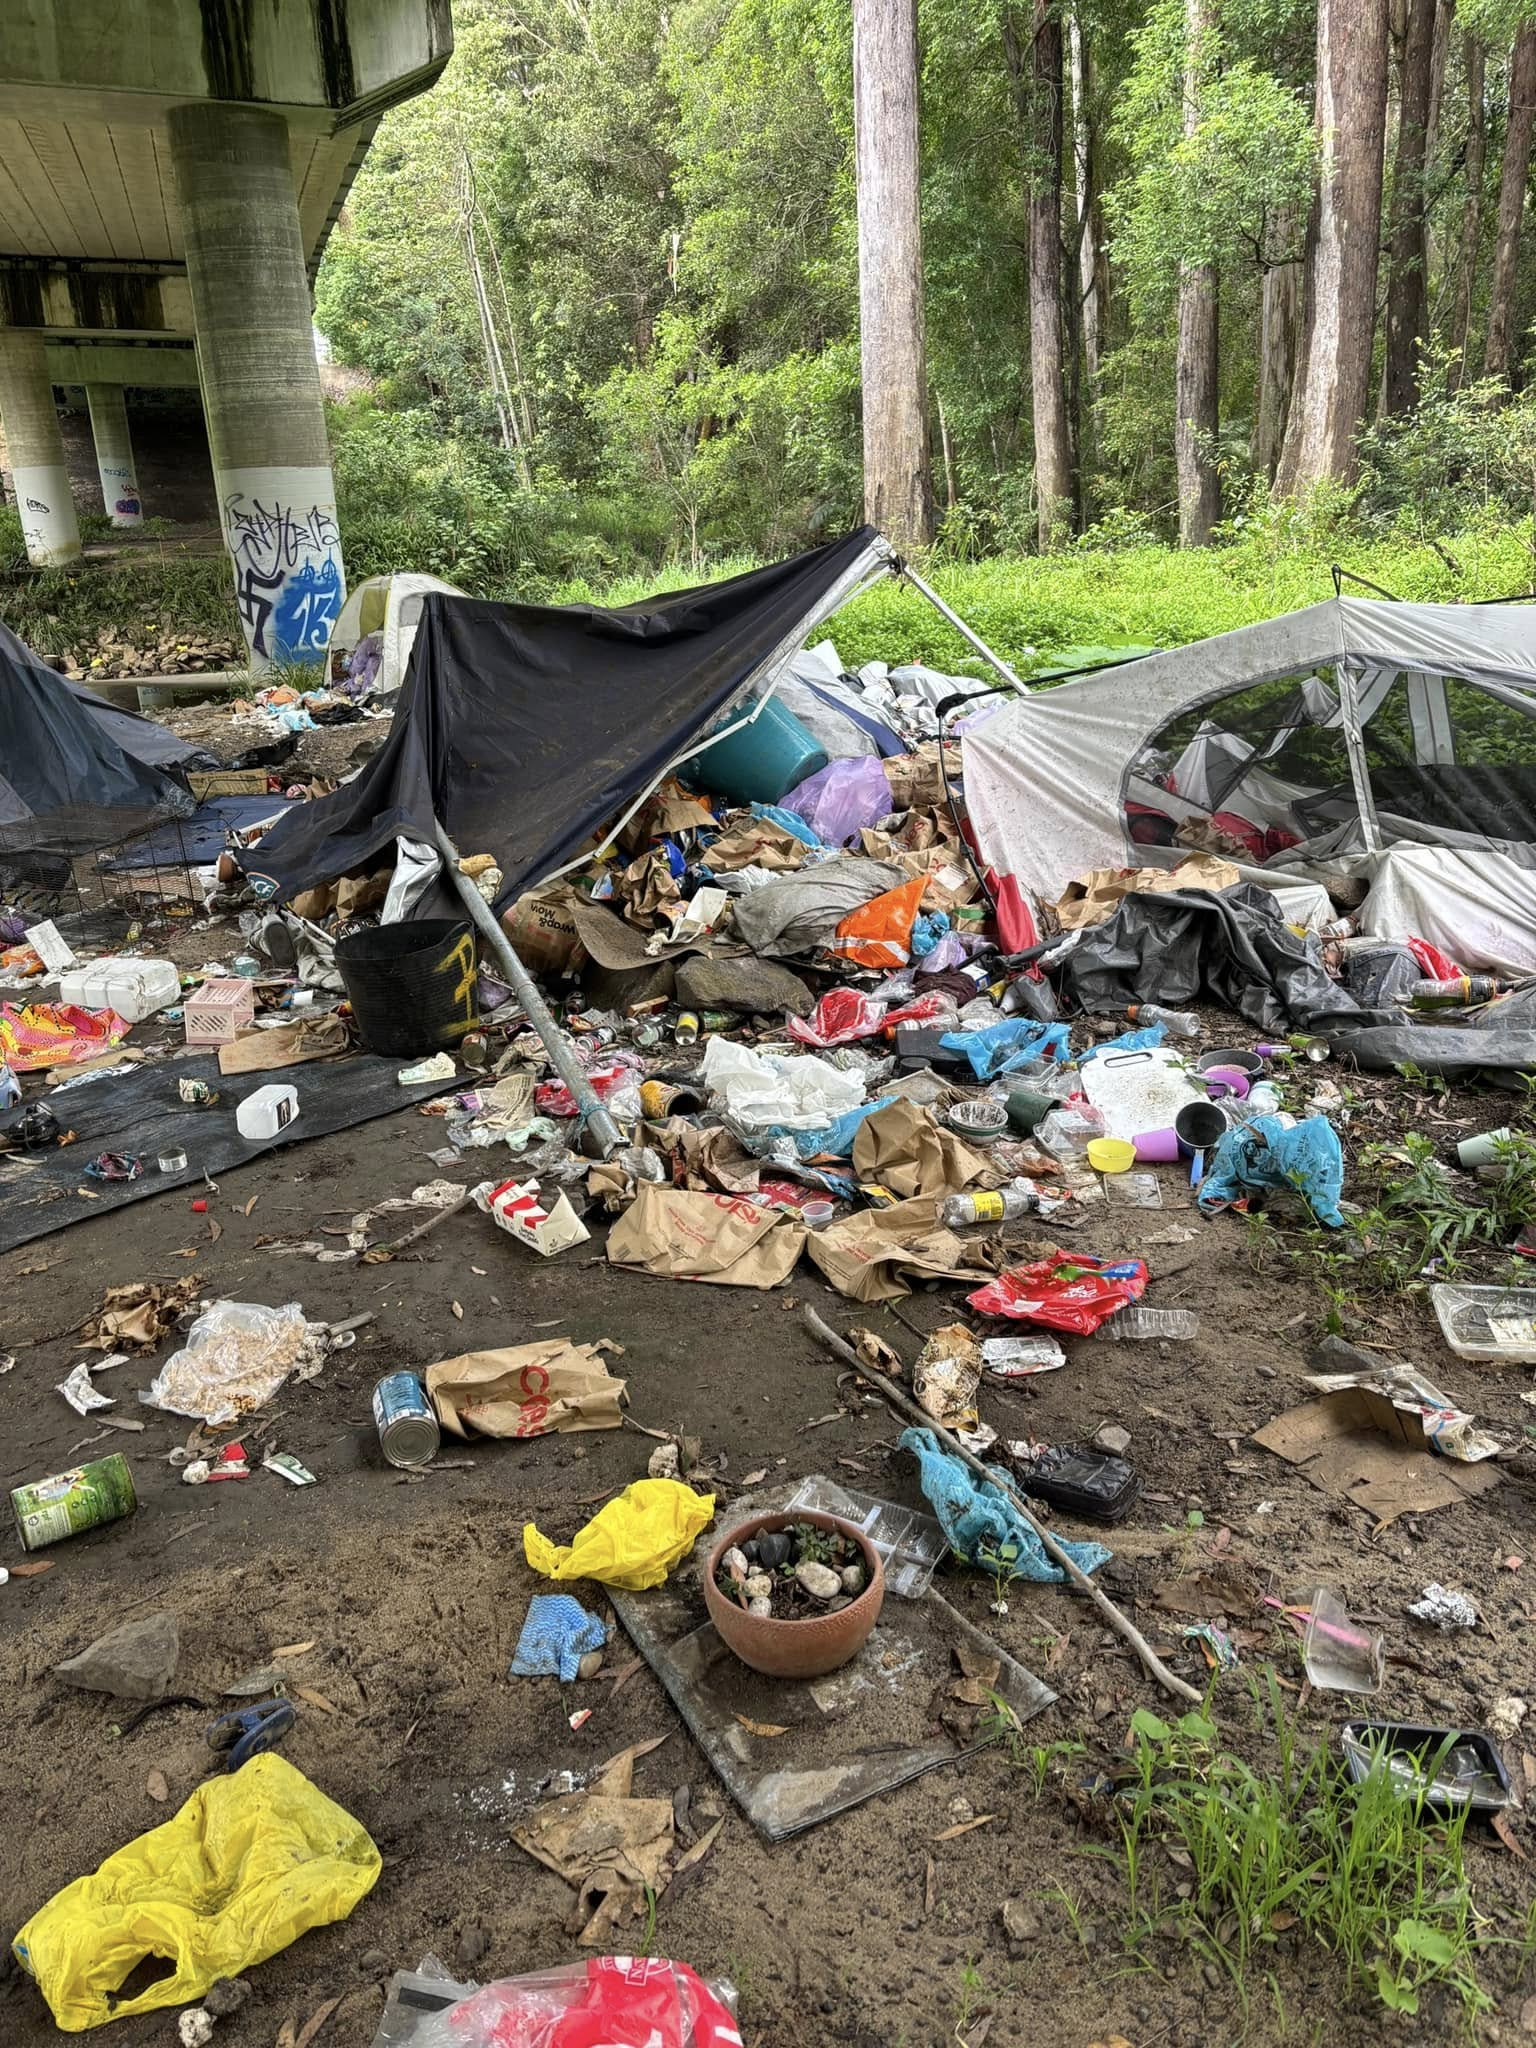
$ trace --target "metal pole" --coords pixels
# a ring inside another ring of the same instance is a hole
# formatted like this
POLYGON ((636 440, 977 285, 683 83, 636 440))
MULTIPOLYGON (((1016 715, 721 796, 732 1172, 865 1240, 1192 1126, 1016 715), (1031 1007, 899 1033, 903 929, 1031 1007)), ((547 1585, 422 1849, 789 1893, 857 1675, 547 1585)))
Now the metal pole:
POLYGON ((597 1156, 606 1159, 627 1142, 610 1113, 598 1099, 567 1035, 560 1029, 499 922, 472 881, 459 870, 459 852, 440 821, 434 820, 435 841, 446 865, 446 873, 478 931, 489 944, 530 1021, 542 1041, 557 1072, 578 1103, 584 1127, 598 1149, 597 1156))
POLYGON ((1014 670, 977 635, 919 574, 903 561, 899 570, 900 575, 912 584, 1013 689, 1026 694, 1026 687, 1014 670))

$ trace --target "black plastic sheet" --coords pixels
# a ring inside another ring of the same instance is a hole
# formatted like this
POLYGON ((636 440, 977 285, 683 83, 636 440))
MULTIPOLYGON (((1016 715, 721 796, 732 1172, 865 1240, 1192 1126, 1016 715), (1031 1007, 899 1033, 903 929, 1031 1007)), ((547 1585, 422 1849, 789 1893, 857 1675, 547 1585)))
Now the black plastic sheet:
POLYGON ((1225 890, 1129 894, 1104 923, 1085 932, 1059 969, 1066 1007, 1107 1014, 1144 1001, 1175 1008, 1202 1001, 1219 1003, 1243 1016, 1256 1030, 1278 1034, 1289 1028, 1314 1030, 1340 1019, 1375 1022, 1325 971, 1314 944, 1285 924, 1272 893, 1252 883, 1225 890))

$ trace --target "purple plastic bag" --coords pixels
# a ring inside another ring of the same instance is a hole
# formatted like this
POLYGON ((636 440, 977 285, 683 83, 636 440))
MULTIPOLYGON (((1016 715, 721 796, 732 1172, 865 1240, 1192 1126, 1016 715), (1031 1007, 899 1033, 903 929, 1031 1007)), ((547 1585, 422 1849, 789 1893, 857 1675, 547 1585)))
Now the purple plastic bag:
POLYGON ((893 811, 891 790, 881 760, 872 756, 861 756, 836 760, 806 779, 781 799, 782 807, 791 810, 809 824, 824 844, 842 846, 852 842, 864 827, 872 826, 893 811))

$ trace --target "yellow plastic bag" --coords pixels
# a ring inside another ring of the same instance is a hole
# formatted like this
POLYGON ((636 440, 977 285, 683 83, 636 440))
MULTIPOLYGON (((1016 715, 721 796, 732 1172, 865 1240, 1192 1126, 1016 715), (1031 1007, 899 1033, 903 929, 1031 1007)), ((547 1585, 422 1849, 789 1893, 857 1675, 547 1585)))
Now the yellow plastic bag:
POLYGON ((61 2031, 80 2031, 117 2019, 196 2002, 217 1979, 235 1976, 284 1949, 308 1929, 346 1918, 381 1874, 381 1856, 363 1827, 285 1760, 269 1752, 200 1786, 172 1819, 113 1852, 94 1873, 69 1883, 34 1915, 13 1940, 14 1955, 37 1982, 61 2031), (136 1998, 113 2004, 108 1999, 146 1957, 170 1959, 176 1967, 136 1998))
POLYGON ((524 1528, 525 1557, 533 1570, 556 1580, 590 1579, 636 1592, 662 1584, 673 1566, 684 1556, 714 1515, 715 1497, 699 1495, 678 1480, 644 1479, 631 1483, 618 1498, 607 1503, 568 1546, 555 1546, 530 1522, 524 1528))

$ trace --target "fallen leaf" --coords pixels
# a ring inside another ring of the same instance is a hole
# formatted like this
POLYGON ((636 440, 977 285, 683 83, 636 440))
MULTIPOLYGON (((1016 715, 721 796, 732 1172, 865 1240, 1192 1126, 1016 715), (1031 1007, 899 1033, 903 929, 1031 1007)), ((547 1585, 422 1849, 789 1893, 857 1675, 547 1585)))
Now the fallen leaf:
POLYGON ((744 1488, 753 1486, 762 1483, 768 1476, 767 1468, 761 1468, 744 1475, 741 1483, 744 1488))
POLYGON ((930 1856, 925 1856, 925 1874, 923 1911, 925 1918, 931 1917, 936 1903, 937 1893, 937 1868, 935 1860, 930 1856))
POLYGON ((223 1233, 222 1226, 216 1218, 209 1216, 208 1221, 210 1242, 217 1242, 223 1233))
POLYGON ((307 2048, 342 2001, 338 1995, 326 2001, 315 2010, 300 2030, 293 2044, 293 2048, 307 2048))
POLYGON ((163 1773, 157 1769, 151 1769, 146 1776, 145 1791, 151 1799, 161 1803, 166 1802, 170 1795, 167 1781, 163 1773))
POLYGON ((795 1434, 805 1434, 812 1430, 835 1422, 843 1418, 844 1412, 841 1408, 814 1419, 801 1427, 795 1434))
POLYGON ((476 1266, 471 1266, 471 1272, 479 1276, 484 1277, 488 1269, 483 1269, 476 1266))
POLYGON ((733 1718, 753 1736, 767 1738, 780 1737, 788 1732, 788 1726, 758 1722, 738 1713, 733 1718))
POLYGON ((1492 1828, 1505 1847, 1519 1860, 1523 1862, 1528 1860, 1527 1853, 1516 1837, 1506 1813, 1495 1813, 1490 1816, 1492 1828))
POLYGON ((1298 1923, 1298 1915, 1287 1911, 1279 1910, 1271 1913, 1269 1923, 1271 1930, 1278 1933, 1287 1931, 1298 1923))
POLYGON ((170 1256, 180 1257, 186 1259, 192 1259, 199 1255, 196 1247, 184 1247, 171 1252, 170 1256))
POLYGON ((698 1865, 713 1846, 725 1824, 723 1815, 679 1859, 674 1870, 672 1880, 674 1884, 689 1871, 698 1865))
POLYGON ((243 1211, 244 1216, 248 1218, 252 1213, 260 1198, 259 1193, 252 1196, 244 1206, 243 1211))
POLYGON ((301 1655, 313 1650, 317 1646, 313 1638, 277 1647, 270 1653, 273 1658, 293 1657, 301 1655))
POLYGON ((462 1320, 464 1312, 462 1306, 456 1299, 450 1302, 450 1311, 456 1319, 462 1320))
POLYGON ((1520 2025, 1523 2031, 1530 2033, 1536 2033, 1536 1995, 1524 2001, 1520 2010, 1520 2025))
POLYGON ((331 1701, 318 1692, 306 1687, 296 1687, 295 1691, 297 1697, 327 1714, 335 1714, 338 1710, 331 1701))
POLYGON ((1001 1668, 999 1657, 989 1657, 969 1643, 962 1642, 955 1645, 954 1654, 961 1671, 967 1678, 979 1680, 988 1685, 996 1684, 1001 1668))
MULTIPOLYGON (((981 2048, 990 2033, 995 2013, 989 2010, 981 2014, 963 2038, 963 2048, 981 2048)), ((957 2032, 957 2041, 961 2039, 957 2032)))
POLYGON ((979 1816, 968 1822, 957 1824, 929 1838, 935 1844, 948 1842, 959 1838, 996 1820, 999 1816, 994 1813, 979 1816))
POLYGON ((949 1687, 949 1697, 960 1703, 981 1708, 989 1704, 991 1697, 991 1688, 982 1680, 971 1678, 961 1678, 952 1681, 949 1687))
POLYGON ((11 1577, 30 1577, 40 1575, 53 1568, 54 1559, 23 1562, 10 1567, 11 1577))
POLYGON ((1508 1555, 1503 1560, 1503 1568, 1512 1572, 1518 1571, 1522 1566, 1524 1561, 1522 1557, 1517 1555, 1508 1555))

